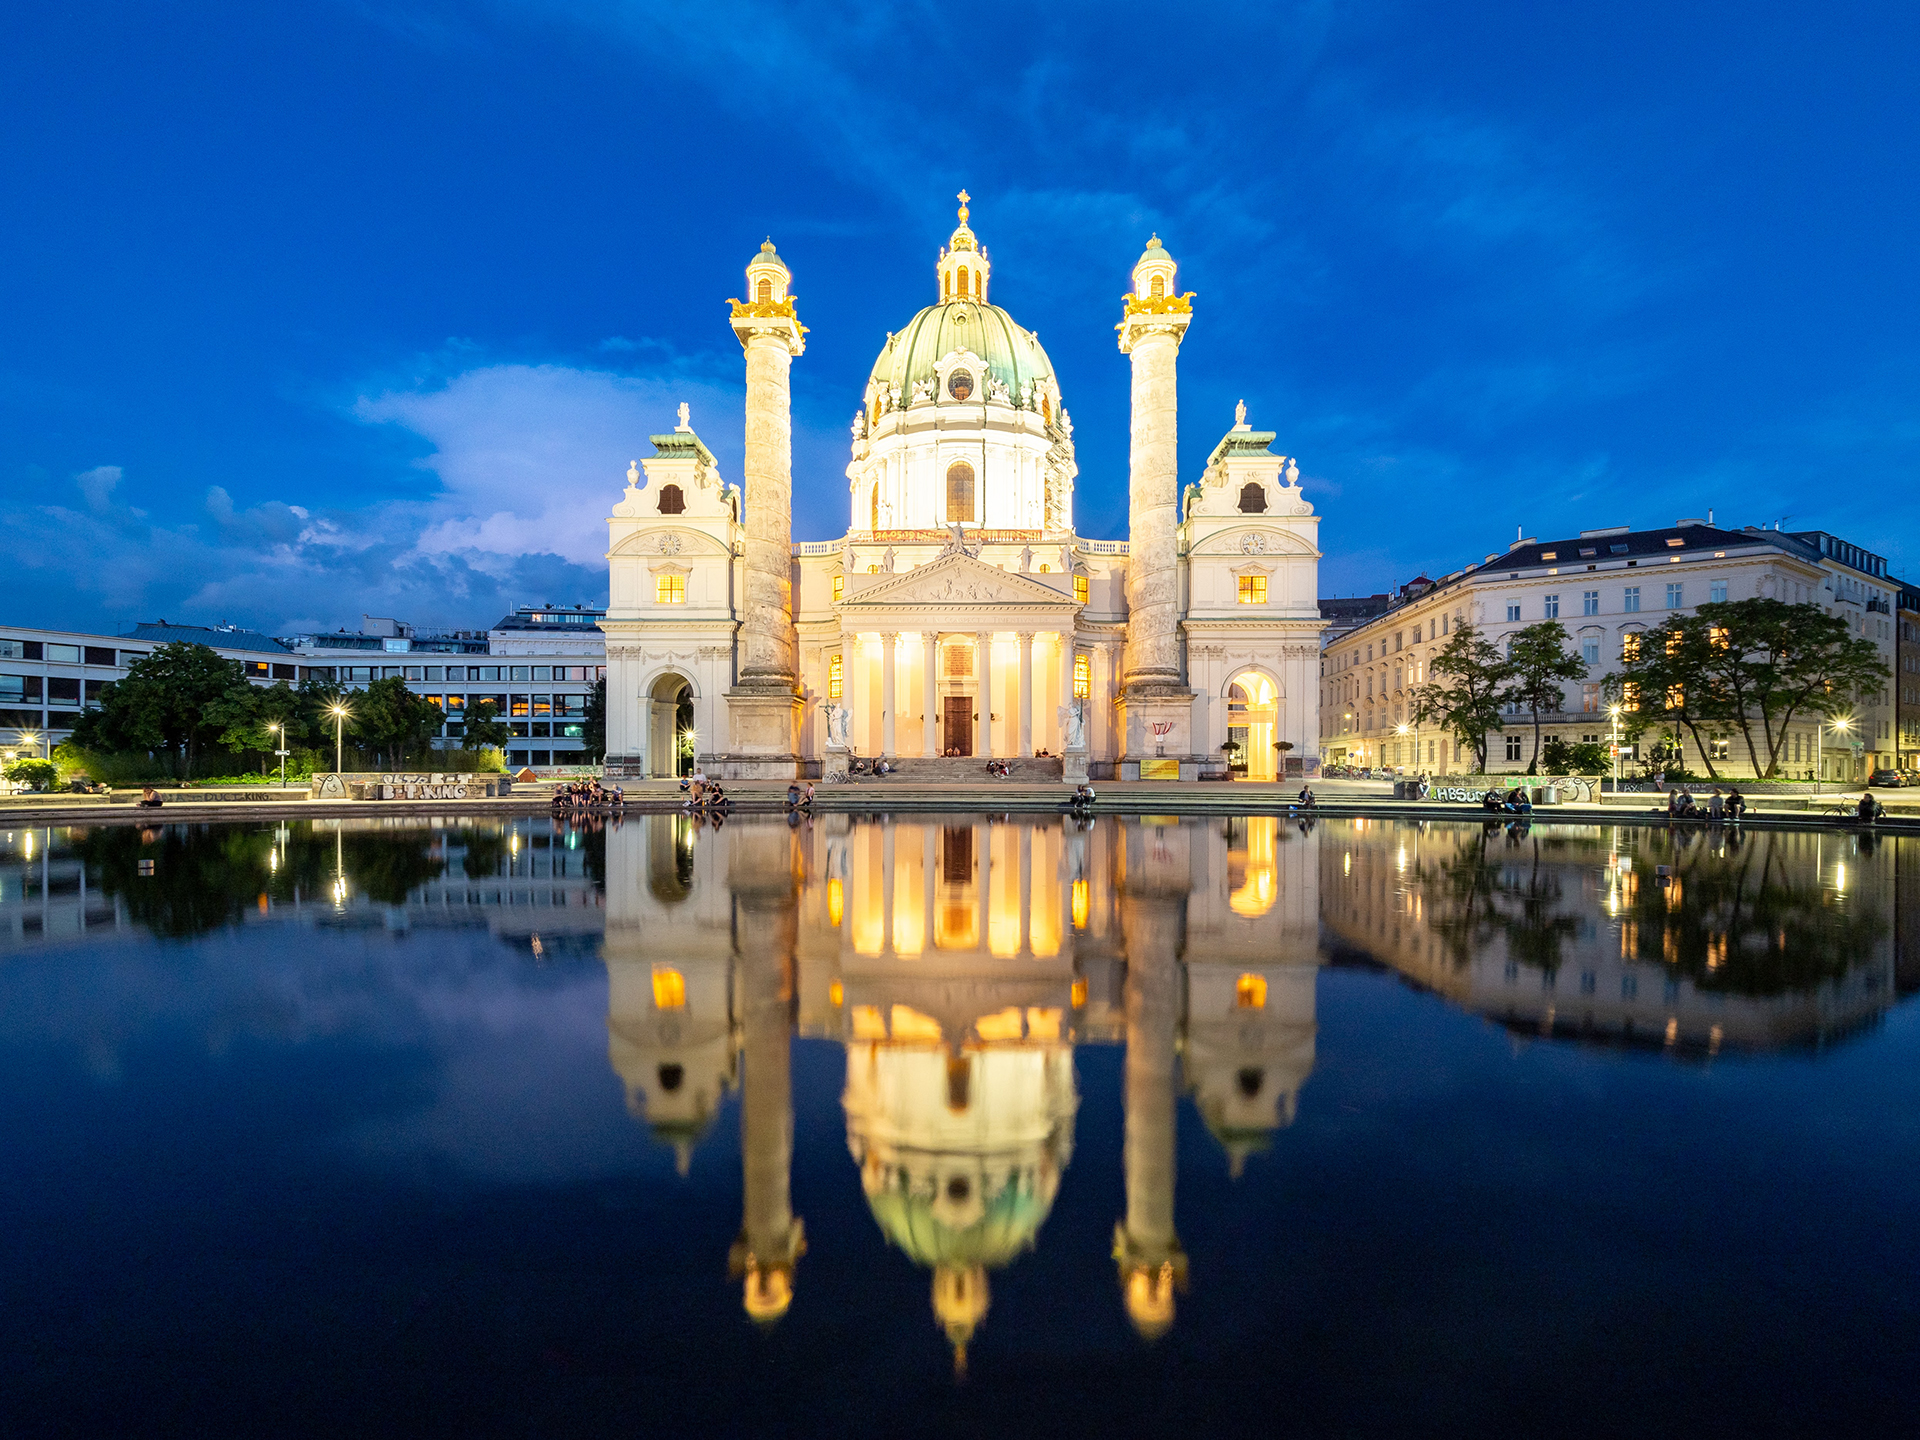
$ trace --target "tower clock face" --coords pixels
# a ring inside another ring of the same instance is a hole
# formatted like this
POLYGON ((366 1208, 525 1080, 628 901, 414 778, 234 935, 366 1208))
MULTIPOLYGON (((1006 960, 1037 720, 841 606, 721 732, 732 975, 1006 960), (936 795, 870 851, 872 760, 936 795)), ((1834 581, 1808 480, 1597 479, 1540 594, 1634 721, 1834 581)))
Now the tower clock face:
POLYGON ((974 386, 970 374, 962 370, 957 370, 951 374, 947 385, 948 393, 953 399, 963 401, 969 397, 974 386))

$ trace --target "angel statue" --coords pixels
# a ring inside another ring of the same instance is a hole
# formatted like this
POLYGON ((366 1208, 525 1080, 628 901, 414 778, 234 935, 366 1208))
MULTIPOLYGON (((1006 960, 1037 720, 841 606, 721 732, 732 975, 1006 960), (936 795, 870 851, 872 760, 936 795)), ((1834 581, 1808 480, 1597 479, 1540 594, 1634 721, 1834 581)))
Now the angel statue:
POLYGON ((828 733, 827 743, 830 747, 844 750, 850 748, 850 709, 842 702, 828 702, 823 705, 826 714, 828 733))
POLYGON ((1059 707, 1058 716, 1065 730, 1065 751, 1084 751, 1086 747, 1085 726, 1087 702, 1079 697, 1059 707))

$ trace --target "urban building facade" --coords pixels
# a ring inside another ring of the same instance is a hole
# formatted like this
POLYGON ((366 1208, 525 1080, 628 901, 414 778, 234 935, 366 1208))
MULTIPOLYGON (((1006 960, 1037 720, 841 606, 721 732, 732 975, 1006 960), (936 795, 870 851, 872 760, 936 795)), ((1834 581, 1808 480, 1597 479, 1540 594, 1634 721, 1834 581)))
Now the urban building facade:
POLYGON ((994 756, 1043 758, 1078 773, 1185 775, 1228 769, 1261 778, 1316 768, 1317 518, 1300 491, 1297 467, 1239 413, 1192 484, 1177 476, 1176 354, 1193 313, 1173 260, 1155 238, 1136 264, 1119 331, 1134 374, 1129 541, 1090 540, 1074 529, 1074 431, 1057 375, 1035 336, 989 299, 993 271, 964 211, 936 266, 936 300, 886 340, 860 394, 846 469, 851 524, 839 540, 793 544, 788 369, 805 348, 784 265, 769 243, 747 268, 749 300, 733 302, 733 326, 747 353, 745 490, 726 482, 686 416, 633 466, 610 521, 608 773, 668 776, 696 762, 719 776, 800 776, 852 755, 895 757, 936 772, 940 762, 994 756))
MULTIPOLYGON (((1623 527, 1584 531, 1566 540, 1523 539, 1435 582, 1417 581, 1402 588, 1389 612, 1341 634, 1325 651, 1321 687, 1323 754, 1329 764, 1455 772, 1471 767, 1475 757, 1452 734, 1414 722, 1414 691, 1429 680, 1432 662, 1456 628, 1468 623, 1504 650, 1513 633, 1546 620, 1558 620, 1587 668, 1586 679, 1566 686, 1560 708, 1542 716, 1543 735, 1608 744, 1613 736, 1604 684, 1638 634, 1708 602, 1764 597, 1821 606, 1848 618, 1857 635, 1878 634, 1868 602, 1890 592, 1884 579, 1872 585, 1853 563, 1878 560, 1865 554, 1830 557, 1808 536, 1755 528, 1727 529, 1685 518, 1669 529, 1639 530, 1623 527)), ((1863 774, 1872 757, 1847 731, 1833 731, 1810 718, 1788 734, 1783 769, 1795 777, 1852 779, 1863 774)), ((1533 715, 1510 711, 1504 729, 1490 736, 1487 765, 1494 772, 1523 772, 1532 758, 1533 715)), ((1661 737, 1680 746, 1680 764, 1700 772, 1709 757, 1720 774, 1749 775, 1752 768, 1737 741, 1720 742, 1707 758, 1682 729, 1678 735, 1642 736, 1642 747, 1661 737)), ((1878 723, 1879 707, 1863 703, 1856 725, 1865 731, 1878 723)), ((1885 640, 1890 666, 1893 631, 1888 625, 1885 640)))
POLYGON ((1902 583, 1897 592, 1895 621, 1896 641, 1894 698, 1896 710, 1896 743, 1895 768, 1905 770, 1920 768, 1920 586, 1902 583))

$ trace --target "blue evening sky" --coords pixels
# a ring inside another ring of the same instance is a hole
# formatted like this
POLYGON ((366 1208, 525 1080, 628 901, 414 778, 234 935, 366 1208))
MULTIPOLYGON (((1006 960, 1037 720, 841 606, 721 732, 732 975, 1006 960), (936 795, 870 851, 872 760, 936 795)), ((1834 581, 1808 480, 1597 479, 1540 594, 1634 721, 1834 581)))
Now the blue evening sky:
POLYGON ((740 478, 742 366, 723 306, 765 234, 791 263, 810 346, 795 366, 797 538, 829 538, 847 525, 846 428, 883 337, 933 297, 933 262, 963 185, 995 264, 995 299, 1042 337, 1076 423, 1082 534, 1125 532, 1128 375, 1112 331, 1130 264, 1157 230, 1198 299, 1182 358, 1182 475, 1193 479, 1239 400, 1298 462, 1323 521, 1322 594, 1365 592, 1474 560, 1515 537, 1693 516, 1834 530, 1911 569, 1920 459, 1919 14, 1906 4, 1330 3, 1252 6, 655 5, 597 0, 270 4, 75 2, 10 10, 0 57, 0 619, 112 630, 138 619, 353 628, 363 610, 435 625, 486 625, 513 603, 604 599, 604 518, 631 460, 685 399, 729 480, 740 478))

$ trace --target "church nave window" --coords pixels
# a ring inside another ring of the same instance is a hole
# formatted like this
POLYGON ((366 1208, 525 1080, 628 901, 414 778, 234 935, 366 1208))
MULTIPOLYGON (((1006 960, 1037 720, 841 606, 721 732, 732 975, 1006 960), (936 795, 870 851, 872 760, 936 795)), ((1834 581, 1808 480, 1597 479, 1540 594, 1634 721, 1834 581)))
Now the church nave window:
POLYGON ((839 652, 830 656, 828 660, 828 670, 827 691, 829 700, 842 699, 844 678, 843 657, 839 652))
POLYGON ((1075 575, 1073 581, 1074 595, 1076 604, 1084 605, 1088 603, 1090 590, 1089 579, 1084 575, 1075 575))
POLYGON ((965 461, 956 461, 948 469, 946 479, 946 517, 948 522, 972 522, 975 518, 975 475, 972 466, 965 461))
POLYGON ((1090 697, 1091 689, 1091 679, 1090 656, 1083 652, 1075 654, 1072 673, 1072 690, 1074 698, 1085 699, 1090 697))
POLYGON ((684 604, 686 600, 686 577, 682 575, 670 575, 665 574, 656 576, 656 604, 684 604))

